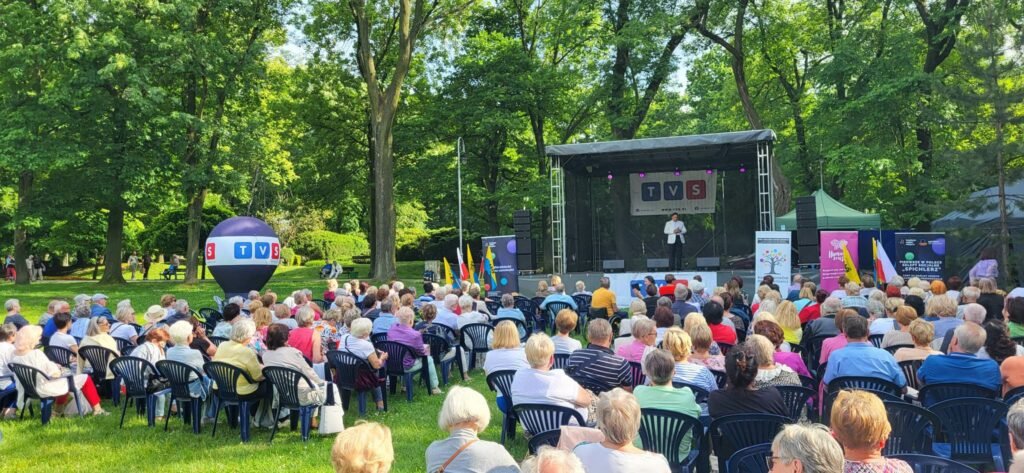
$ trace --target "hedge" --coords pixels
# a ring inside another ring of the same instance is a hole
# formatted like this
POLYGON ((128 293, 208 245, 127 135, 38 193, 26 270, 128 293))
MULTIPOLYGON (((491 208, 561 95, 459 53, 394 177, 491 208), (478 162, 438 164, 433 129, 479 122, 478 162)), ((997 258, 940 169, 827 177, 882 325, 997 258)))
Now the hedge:
POLYGON ((366 237, 358 233, 343 234, 322 230, 301 233, 294 238, 290 246, 297 254, 309 259, 338 260, 342 262, 350 262, 354 256, 369 253, 369 245, 366 237))

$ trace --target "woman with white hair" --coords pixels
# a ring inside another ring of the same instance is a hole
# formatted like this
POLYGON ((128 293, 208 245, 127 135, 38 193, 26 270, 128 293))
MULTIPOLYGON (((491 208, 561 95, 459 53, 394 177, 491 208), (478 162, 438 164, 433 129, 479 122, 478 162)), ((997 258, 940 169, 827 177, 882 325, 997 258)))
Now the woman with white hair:
POLYGON ((438 427, 449 433, 449 438, 432 442, 425 452, 427 471, 431 473, 439 472, 456 473, 464 472, 468 473, 479 472, 496 473, 521 471, 514 459, 502 445, 491 441, 480 440, 477 435, 488 426, 490 419, 490 409, 484 397, 474 389, 454 385, 448 394, 441 408, 438 418, 438 427))
POLYGON ((143 317, 145 321, 139 334, 140 336, 144 336, 148 331, 158 324, 165 318, 167 317, 167 313, 165 309, 158 305, 151 305, 146 311, 143 317))
POLYGON ((589 407, 592 401, 592 395, 561 369, 551 369, 554 359, 554 344, 546 334, 540 333, 531 336, 528 340, 525 348, 527 361, 531 367, 517 370, 511 388, 513 404, 547 404, 576 409, 586 422, 589 407))
MULTIPOLYGON (((304 374, 314 385, 310 386, 304 381, 299 381, 297 386, 300 402, 304 405, 322 404, 323 400, 321 391, 325 383, 305 361, 302 354, 296 349, 287 345, 290 337, 288 328, 281 324, 272 324, 268 329, 266 344, 266 350, 263 354, 263 361, 266 366, 272 366, 289 368, 304 374)), ((318 409, 314 410, 312 424, 313 428, 318 427, 317 414, 318 409)))
POLYGON ((331 459, 335 473, 388 473, 394 460, 394 455, 391 431, 387 426, 373 422, 358 424, 345 430, 338 434, 331 450, 331 459))
POLYGON ((403 360, 403 367, 409 372, 419 371, 426 362, 431 394, 440 394, 441 392, 438 386, 438 378, 434 362, 429 345, 424 342, 423 335, 413 328, 414 318, 413 308, 403 307, 398 309, 395 315, 397 322, 387 330, 387 340, 400 343, 410 348, 403 360))
MULTIPOLYGON (((57 397, 53 412, 59 415, 64 411, 64 407, 71 399, 68 379, 63 378, 64 373, 61 367, 47 358, 42 351, 34 349, 41 341, 42 328, 36 325, 28 325, 19 329, 15 336, 13 356, 9 360, 11 364, 18 364, 25 365, 38 369, 52 379, 47 381, 37 376, 35 389, 38 394, 45 397, 57 397)), ((100 406, 100 399, 93 381, 88 375, 78 374, 71 377, 76 390, 82 393, 92 408, 93 415, 105 415, 109 414, 100 406)), ((19 399, 24 399, 24 387, 18 382, 19 399)))
POLYGON ((128 300, 118 304, 115 316, 115 322, 111 325, 110 334, 113 338, 119 338, 127 340, 136 345, 138 333, 133 325, 136 321, 135 312, 130 303, 121 305, 128 300))
POLYGON ((586 473, 579 458, 570 452, 552 447, 548 446, 543 446, 537 450, 536 454, 525 459, 521 465, 521 469, 522 473, 586 473))
MULTIPOLYGON (((85 337, 79 345, 79 349, 89 346, 100 346, 112 350, 117 357, 121 355, 116 342, 109 334, 110 324, 108 320, 104 317, 96 317, 91 319, 85 337)), ((83 358, 77 365, 78 374, 82 374, 86 368, 91 368, 89 361, 83 358)), ((106 379, 113 379, 114 375, 112 371, 108 369, 106 379)), ((113 358, 107 361, 108 365, 113 358)))
POLYGON ((598 429, 604 434, 605 440, 599 443, 584 444, 575 448, 574 452, 580 459, 587 473, 627 473, 641 471, 645 473, 667 473, 671 471, 666 458, 662 455, 644 451, 634 446, 632 442, 639 432, 641 412, 639 404, 633 395, 620 388, 616 388, 611 391, 602 393, 598 399, 596 413, 598 429))
POLYGON ((232 365, 245 371, 256 383, 252 384, 242 377, 237 380, 237 390, 240 399, 252 400, 265 398, 271 391, 266 383, 260 383, 264 378, 261 365, 254 351, 248 347, 250 340, 255 335, 255 325, 250 319, 243 319, 235 322, 232 326, 229 341, 222 342, 212 360, 232 365))
MULTIPOLYGON (((338 350, 349 353, 367 362, 373 370, 379 370, 384 364, 388 356, 387 352, 378 354, 374 346, 368 339, 372 330, 372 320, 365 318, 359 318, 352 321, 349 333, 342 336, 339 345, 338 350)), ((384 411, 384 406, 381 388, 379 386, 373 389, 373 395, 379 412, 384 411)))
POLYGON ((319 363, 323 363, 323 351, 321 345, 321 333, 312 328, 314 323, 315 313, 311 307, 306 306, 299 309, 295 315, 295 319, 298 327, 292 330, 288 338, 288 344, 301 352, 303 357, 315 364, 319 363))
MULTIPOLYGON (((211 391, 211 380, 207 377, 203 368, 204 360, 202 353, 198 350, 190 347, 194 339, 193 327, 191 323, 184 321, 178 321, 169 327, 168 333, 173 346, 166 348, 165 360, 180 362, 198 370, 200 376, 192 380, 189 385, 190 396, 206 401, 211 391)), ((207 403, 206 410, 206 419, 213 419, 213 403, 207 403)))
POLYGON ((826 426, 819 424, 788 424, 775 437, 771 446, 771 456, 768 461, 771 473, 787 473, 791 472, 814 473, 834 473, 842 471, 844 466, 843 452, 839 443, 835 440, 826 426))

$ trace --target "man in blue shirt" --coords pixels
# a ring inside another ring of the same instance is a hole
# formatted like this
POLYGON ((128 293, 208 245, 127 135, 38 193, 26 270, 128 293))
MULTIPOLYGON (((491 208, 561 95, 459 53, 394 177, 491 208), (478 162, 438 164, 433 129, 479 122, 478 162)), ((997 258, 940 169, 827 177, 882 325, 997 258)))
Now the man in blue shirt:
POLYGON ((849 343, 843 348, 831 353, 823 380, 826 385, 836 378, 849 376, 879 378, 893 383, 901 388, 907 386, 905 376, 893 356, 888 351, 874 347, 868 340, 869 332, 867 320, 861 317, 849 317, 844 322, 844 329, 849 343))
MULTIPOLYGON (((66 301, 56 300, 52 304, 52 308, 53 314, 64 313, 71 314, 70 306, 66 301)), ((52 316, 46 322, 43 328, 43 337, 48 339, 58 330, 52 316)))
POLYGON ((91 316, 93 318, 103 316, 110 322, 114 322, 114 318, 111 312, 107 307, 108 301, 108 296, 98 293, 92 297, 91 316))
POLYGON ((559 302, 568 304, 574 311, 578 310, 578 306, 571 296, 564 293, 564 284, 558 284, 555 288, 555 293, 546 297, 539 307, 543 310, 547 310, 547 304, 554 302, 559 302))
POLYGON ((380 302, 380 312, 377 317, 373 322, 372 333, 373 334, 387 333, 390 328, 398 322, 397 318, 393 314, 393 300, 389 297, 380 302))
POLYGON ((986 337, 986 332, 981 326, 971 323, 965 323, 955 329, 951 343, 949 355, 933 355, 926 358, 917 373, 918 380, 924 385, 939 383, 965 383, 977 385, 995 391, 1001 390, 1002 378, 998 364, 994 360, 978 358, 975 354, 983 347, 986 337))
POLYGON ((424 294, 417 298, 413 305, 418 309, 421 308, 423 304, 435 302, 434 287, 432 282, 427 282, 423 284, 424 294))
MULTIPOLYGON (((495 319, 510 318, 522 321, 525 327, 526 321, 525 317, 520 309, 514 307, 515 300, 513 294, 504 294, 501 298, 501 306, 495 315, 495 319)), ((519 327, 519 334, 521 338, 525 335, 525 330, 523 327, 519 327)))

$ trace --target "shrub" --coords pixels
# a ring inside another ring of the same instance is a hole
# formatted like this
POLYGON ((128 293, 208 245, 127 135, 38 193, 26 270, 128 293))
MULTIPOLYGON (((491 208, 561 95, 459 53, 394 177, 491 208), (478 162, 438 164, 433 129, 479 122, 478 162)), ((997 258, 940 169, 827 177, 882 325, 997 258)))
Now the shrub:
POLYGON ((289 247, 281 248, 281 256, 280 260, 282 265, 292 265, 296 256, 295 251, 289 247))
POLYGON ((293 241, 291 247, 293 251, 307 258, 330 260, 351 261, 354 256, 369 253, 369 245, 365 237, 361 234, 357 233, 341 234, 323 230, 300 233, 293 241))
MULTIPOLYGON (((397 259, 404 261, 433 260, 441 259, 441 255, 452 254, 459 245, 459 237, 457 228, 449 227, 434 229, 412 229, 399 232, 400 237, 397 242, 397 259)), ((468 244, 473 251, 474 260, 479 261, 480 236, 472 233, 464 233, 464 244, 468 244)))

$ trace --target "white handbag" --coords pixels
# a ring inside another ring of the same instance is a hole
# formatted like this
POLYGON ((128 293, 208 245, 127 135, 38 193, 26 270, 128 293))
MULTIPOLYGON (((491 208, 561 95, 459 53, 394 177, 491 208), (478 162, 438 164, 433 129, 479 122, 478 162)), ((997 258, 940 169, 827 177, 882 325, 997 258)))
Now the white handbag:
POLYGON ((344 430, 344 413, 340 393, 333 383, 327 382, 325 386, 326 393, 325 398, 325 402, 320 406, 319 427, 319 435, 325 435, 335 434, 344 430))

